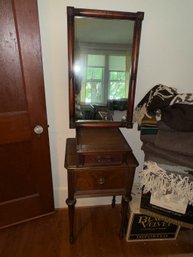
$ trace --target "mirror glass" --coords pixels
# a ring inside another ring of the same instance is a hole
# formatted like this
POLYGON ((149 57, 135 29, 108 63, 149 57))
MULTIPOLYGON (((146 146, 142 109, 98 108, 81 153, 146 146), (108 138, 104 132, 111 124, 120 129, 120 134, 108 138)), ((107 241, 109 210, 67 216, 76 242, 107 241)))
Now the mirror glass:
POLYGON ((122 20, 111 20, 94 18, 76 17, 75 20, 75 60, 74 64, 75 80, 75 102, 76 106, 81 108, 76 110, 76 120, 95 120, 118 121, 126 121, 127 103, 129 87, 130 71, 131 65, 132 49, 134 26, 134 21, 122 20))
POLYGON ((143 13, 130 13, 81 9, 76 9, 72 7, 68 7, 68 28, 69 50, 69 63, 70 109, 71 128, 83 125, 94 126, 121 126, 132 127, 132 113, 133 109, 138 55, 139 41, 140 37, 141 21, 143 18, 143 13))

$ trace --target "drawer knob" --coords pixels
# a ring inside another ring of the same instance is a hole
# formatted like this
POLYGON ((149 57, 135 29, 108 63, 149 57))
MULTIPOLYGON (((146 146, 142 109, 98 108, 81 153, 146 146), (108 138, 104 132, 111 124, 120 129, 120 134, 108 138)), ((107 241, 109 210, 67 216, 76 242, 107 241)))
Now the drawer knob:
POLYGON ((102 177, 97 180, 98 184, 103 185, 105 183, 105 179, 102 177))
POLYGON ((97 162, 100 163, 108 163, 112 161, 112 160, 111 156, 106 156, 104 157, 98 156, 96 159, 97 162))

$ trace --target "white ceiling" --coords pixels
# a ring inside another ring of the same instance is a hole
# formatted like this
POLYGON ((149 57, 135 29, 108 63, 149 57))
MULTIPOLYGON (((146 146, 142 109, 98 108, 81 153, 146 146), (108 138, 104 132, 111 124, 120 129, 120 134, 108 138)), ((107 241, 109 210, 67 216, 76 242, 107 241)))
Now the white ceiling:
POLYGON ((88 18, 76 17, 75 20, 75 40, 79 42, 80 43, 92 43, 113 44, 132 44, 133 37, 134 21, 110 19, 88 18))

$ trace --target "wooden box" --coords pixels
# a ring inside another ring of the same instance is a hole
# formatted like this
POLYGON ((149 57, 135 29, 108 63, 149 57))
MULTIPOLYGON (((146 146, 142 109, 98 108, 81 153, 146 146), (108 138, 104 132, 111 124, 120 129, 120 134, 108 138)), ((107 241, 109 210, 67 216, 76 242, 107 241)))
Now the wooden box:
POLYGON ((124 137, 118 128, 112 128, 106 127, 108 128, 98 127, 100 128, 92 127, 81 127, 77 129, 77 164, 80 166, 89 166, 120 165, 127 162, 128 158, 128 154, 131 153, 131 149, 124 137))
POLYGON ((180 227, 174 224, 169 223, 164 221, 164 220, 147 215, 140 212, 140 206, 141 194, 138 193, 137 195, 135 194, 130 204, 130 208, 128 217, 129 219, 126 237, 127 242, 139 241, 166 240, 172 240, 176 239, 179 231, 180 227))

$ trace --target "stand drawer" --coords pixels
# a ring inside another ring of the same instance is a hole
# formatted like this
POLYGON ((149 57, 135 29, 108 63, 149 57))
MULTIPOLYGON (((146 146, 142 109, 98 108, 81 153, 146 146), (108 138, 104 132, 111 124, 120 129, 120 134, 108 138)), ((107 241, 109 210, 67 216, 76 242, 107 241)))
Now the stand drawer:
POLYGON ((110 169, 108 170, 92 170, 76 171, 75 180, 75 186, 77 191, 95 190, 110 189, 122 188, 125 187, 126 181, 126 170, 122 168, 123 169, 115 170, 110 169))

